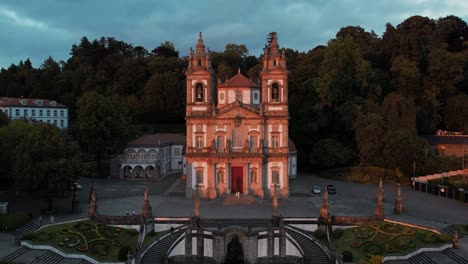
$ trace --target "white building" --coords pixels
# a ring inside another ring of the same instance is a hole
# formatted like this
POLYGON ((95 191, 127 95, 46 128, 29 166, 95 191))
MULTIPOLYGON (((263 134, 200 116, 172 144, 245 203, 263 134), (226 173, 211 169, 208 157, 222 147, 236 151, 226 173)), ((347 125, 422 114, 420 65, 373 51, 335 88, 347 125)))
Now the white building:
POLYGON ((148 178, 153 179, 170 174, 174 172, 182 172, 182 153, 186 138, 184 135, 176 134, 151 134, 144 135, 128 143, 124 152, 120 157, 113 159, 111 167, 111 176, 123 178, 148 178))
POLYGON ((0 98, 0 111, 3 111, 11 120, 24 119, 32 120, 38 122, 52 124, 62 129, 68 129, 68 108, 64 105, 53 101, 41 99, 19 98, 0 98))

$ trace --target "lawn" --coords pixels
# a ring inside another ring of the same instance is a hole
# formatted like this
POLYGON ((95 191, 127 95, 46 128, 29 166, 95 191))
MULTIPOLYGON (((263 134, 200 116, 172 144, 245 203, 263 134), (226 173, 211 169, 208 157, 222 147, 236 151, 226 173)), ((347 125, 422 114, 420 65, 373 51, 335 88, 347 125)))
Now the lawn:
POLYGON ((134 229, 128 229, 104 225, 93 221, 87 220, 88 221, 74 222, 46 227, 35 232, 25 234, 22 240, 26 240, 36 245, 49 245, 68 253, 75 253, 87 255, 99 261, 119 261, 126 260, 126 252, 129 248, 133 253, 137 245, 138 235, 138 231, 134 229), (122 248, 122 252, 119 258, 119 252, 122 248))
MULTIPOLYGON (((385 182, 397 182, 398 178, 395 170, 386 169, 378 167, 366 167, 357 166, 353 167, 336 168, 327 170, 320 171, 318 174, 322 177, 331 179, 351 182, 362 183, 378 183, 381 177, 383 178, 385 182)), ((401 177, 400 181, 401 180, 405 180, 405 177, 401 177)))
POLYGON ((378 223, 366 224, 353 228, 343 230, 339 236, 335 238, 335 245, 338 251, 342 252, 347 251, 351 252, 353 257, 353 261, 356 262, 362 261, 366 263, 371 255, 404 255, 419 248, 426 247, 439 246, 444 243, 451 241, 450 236, 446 234, 438 235, 432 232, 415 228, 384 222, 376 222, 378 223))

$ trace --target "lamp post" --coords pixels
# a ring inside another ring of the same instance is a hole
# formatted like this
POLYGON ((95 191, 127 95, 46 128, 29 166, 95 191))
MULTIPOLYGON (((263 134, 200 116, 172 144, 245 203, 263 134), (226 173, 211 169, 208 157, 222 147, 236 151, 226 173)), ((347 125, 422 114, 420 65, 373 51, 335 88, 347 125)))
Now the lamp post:
POLYGON ((79 206, 79 192, 81 189, 82 188, 80 184, 79 184, 75 181, 74 181, 71 187, 72 192, 73 190, 72 205, 72 213, 76 212, 75 211, 79 206))

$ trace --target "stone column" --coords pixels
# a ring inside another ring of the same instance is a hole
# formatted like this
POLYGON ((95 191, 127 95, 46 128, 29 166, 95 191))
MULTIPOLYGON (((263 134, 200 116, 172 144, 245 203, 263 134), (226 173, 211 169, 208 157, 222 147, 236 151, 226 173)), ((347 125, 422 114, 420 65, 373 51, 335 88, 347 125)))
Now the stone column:
POLYGON ((90 219, 94 218, 97 214, 97 200, 96 196, 95 187, 93 186, 90 193, 90 202, 88 210, 88 216, 90 219))
POLYGON ((225 253, 224 238, 220 233, 217 233, 213 232, 213 257, 216 263, 223 263, 225 257, 225 253))
POLYGON ((197 183, 195 190, 194 199, 194 216, 195 218, 199 218, 200 214, 200 209, 199 192, 199 187, 197 183))
POLYGON ((149 201, 149 192, 148 188, 145 188, 144 195, 144 204, 142 208, 142 217, 145 218, 152 218, 152 208, 149 201))
POLYGON ((401 193, 400 184, 398 184, 397 197, 396 195, 395 204, 394 212, 397 214, 402 214, 404 212, 404 208, 401 193))
POLYGON ((276 184, 274 184, 273 186, 273 190, 272 207, 273 211, 272 213, 273 217, 279 217, 278 202, 277 195, 277 191, 276 184))
POLYGON ((376 199, 377 201, 377 205, 375 210, 374 215, 377 219, 382 219, 384 218, 384 214, 383 197, 383 188, 382 179, 380 179, 380 182, 378 191, 376 199))
POLYGON ((273 257, 274 255, 274 230, 270 227, 268 228, 267 247, 267 257, 273 257))
POLYGON ((285 257, 286 255, 286 234, 284 224, 285 223, 281 222, 280 226, 280 230, 279 247, 279 253, 281 257, 285 257))
POLYGON ((204 255, 204 244, 203 229, 201 228, 197 228, 197 256, 199 257, 203 257, 204 255))
POLYGON ((459 231, 455 228, 454 234, 453 237, 453 248, 455 248, 455 249, 459 247, 458 232, 459 231))
POLYGON ((185 236, 185 256, 190 257, 188 256, 192 256, 192 232, 191 228, 187 228, 185 236))

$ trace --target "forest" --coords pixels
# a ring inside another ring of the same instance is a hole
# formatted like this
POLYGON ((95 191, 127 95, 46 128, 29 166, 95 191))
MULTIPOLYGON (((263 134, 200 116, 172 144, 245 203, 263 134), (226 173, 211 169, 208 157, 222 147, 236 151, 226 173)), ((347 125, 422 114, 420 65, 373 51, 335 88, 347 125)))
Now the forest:
MULTIPOLYGON (((427 143, 420 135, 434 134, 438 129, 468 133, 468 24, 459 17, 452 16, 436 19, 413 15, 395 26, 388 23, 381 37, 358 26, 343 26, 329 42, 302 52, 285 47, 289 74, 290 135, 298 147, 299 169, 319 169, 349 166, 374 166, 400 170, 402 175, 411 175, 414 163, 418 164, 418 175, 461 168, 462 160, 452 157, 439 157, 435 151, 428 151, 427 143)), ((77 44, 72 44, 69 60, 57 61, 50 56, 36 69, 28 58, 0 71, 0 97, 23 97, 55 100, 69 107, 71 127, 68 132, 72 141, 78 143, 83 163, 93 160, 97 176, 108 176, 108 161, 112 155, 118 154, 127 141, 138 135, 134 127, 144 125, 164 133, 160 127, 185 123, 185 70, 188 63, 170 41, 164 40, 151 51, 108 36, 93 40, 82 37, 77 44)), ((212 62, 217 78, 223 80, 232 76, 240 69, 242 73, 254 80, 258 80, 262 58, 250 55, 245 44, 228 43, 223 51, 212 51, 212 62)), ((281 47, 281 33, 279 31, 279 42, 281 47)))

